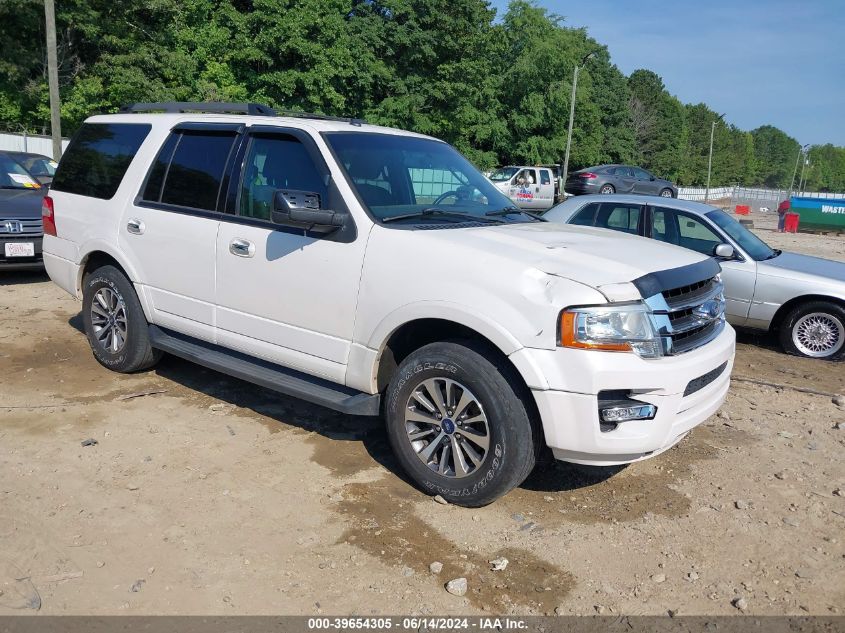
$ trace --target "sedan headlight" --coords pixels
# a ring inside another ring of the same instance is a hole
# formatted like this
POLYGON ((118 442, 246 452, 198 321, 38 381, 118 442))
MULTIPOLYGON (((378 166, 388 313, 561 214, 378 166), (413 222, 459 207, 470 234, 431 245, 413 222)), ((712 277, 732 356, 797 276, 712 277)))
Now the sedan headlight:
POLYGON ((644 358, 657 358, 662 356, 662 347, 658 332, 653 324, 649 308, 643 302, 623 305, 576 308, 564 310, 560 316, 560 331, 559 344, 564 347, 611 351, 633 352, 644 358))

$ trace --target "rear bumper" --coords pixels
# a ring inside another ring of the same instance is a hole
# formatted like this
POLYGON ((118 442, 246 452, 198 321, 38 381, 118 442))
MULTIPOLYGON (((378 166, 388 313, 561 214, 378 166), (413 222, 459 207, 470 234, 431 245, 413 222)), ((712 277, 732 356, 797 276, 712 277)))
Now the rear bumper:
MULTIPOLYGON (((584 362, 572 364, 573 356, 569 354, 559 356, 565 365, 557 376, 547 374, 551 386, 557 383, 562 373, 589 374, 589 379, 580 385, 591 388, 577 391, 558 389, 532 389, 542 421, 546 441, 557 459, 588 465, 608 465, 628 463, 648 458, 672 447, 692 429, 716 412, 727 396, 735 349, 735 332, 728 326, 717 338, 701 348, 679 356, 647 361, 630 354, 588 351, 579 352, 584 362), (610 431, 602 431, 599 419, 598 393, 605 390, 626 390, 633 399, 657 406, 655 419, 623 422, 610 431), (686 396, 685 391, 691 382, 724 365, 724 369, 704 387, 686 396)), ((547 366, 552 359, 547 357, 539 362, 547 366)))
POLYGON ((67 292, 73 296, 79 298, 79 291, 78 284, 80 269, 79 265, 71 261, 48 252, 44 253, 44 267, 51 280, 67 292))
POLYGON ((0 236, 0 270, 6 271, 11 270, 38 270, 43 269, 42 249, 43 235, 20 234, 13 237, 7 234, 0 236), (34 257, 6 257, 5 252, 5 243, 34 243, 34 257))
POLYGON ((600 190, 600 186, 598 182, 594 182, 584 179, 579 179, 576 181, 568 181, 564 188, 566 193, 576 195, 597 194, 600 190))

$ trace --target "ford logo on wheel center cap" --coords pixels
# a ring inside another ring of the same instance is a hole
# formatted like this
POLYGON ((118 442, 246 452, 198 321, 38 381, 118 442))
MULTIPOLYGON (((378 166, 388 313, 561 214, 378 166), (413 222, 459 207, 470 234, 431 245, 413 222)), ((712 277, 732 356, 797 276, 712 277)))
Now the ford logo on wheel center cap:
POLYGON ((442 430, 447 434, 452 434, 455 430, 455 425, 452 420, 447 418, 447 419, 442 420, 441 425, 442 430))

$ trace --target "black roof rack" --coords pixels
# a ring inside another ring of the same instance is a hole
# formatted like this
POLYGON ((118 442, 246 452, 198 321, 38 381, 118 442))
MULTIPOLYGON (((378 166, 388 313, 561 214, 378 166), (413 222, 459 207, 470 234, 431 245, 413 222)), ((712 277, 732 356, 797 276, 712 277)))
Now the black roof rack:
POLYGON ((255 103, 196 102, 152 102, 148 103, 135 103, 122 106, 119 112, 126 113, 159 112, 174 113, 196 112, 201 113, 227 113, 263 116, 282 116, 331 121, 346 122, 352 125, 359 126, 367 122, 362 119, 351 117, 339 117, 321 114, 289 110, 276 110, 266 105, 255 103))
POLYGON ((263 104, 253 103, 198 102, 153 102, 151 103, 133 103, 121 107, 120 112, 132 113, 149 112, 183 113, 188 112, 223 113, 230 113, 269 116, 276 116, 276 111, 272 108, 263 104))

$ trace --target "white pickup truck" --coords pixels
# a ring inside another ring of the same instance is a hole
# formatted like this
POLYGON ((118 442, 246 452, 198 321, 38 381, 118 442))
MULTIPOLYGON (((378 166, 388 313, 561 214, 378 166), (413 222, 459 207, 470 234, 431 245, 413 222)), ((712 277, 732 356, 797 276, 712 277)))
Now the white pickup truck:
POLYGON ((496 188, 509 197, 517 207, 531 211, 540 211, 548 209, 559 201, 559 185, 555 169, 548 166, 506 166, 498 169, 490 174, 489 178, 496 188))
POLYGON ((601 466, 649 458, 671 447, 720 407, 728 388, 735 347, 734 331, 725 323, 720 270, 714 259, 645 239, 588 228, 557 226, 520 211, 451 146, 436 139, 350 120, 302 115, 284 117, 259 104, 165 104, 130 105, 122 114, 93 116, 81 127, 61 161, 43 208, 45 265, 52 280, 80 300, 85 331, 97 361, 117 372, 134 372, 152 367, 164 351, 298 398, 353 415, 382 415, 398 461, 419 488, 465 506, 486 505, 527 478, 544 444, 558 459, 601 466))

